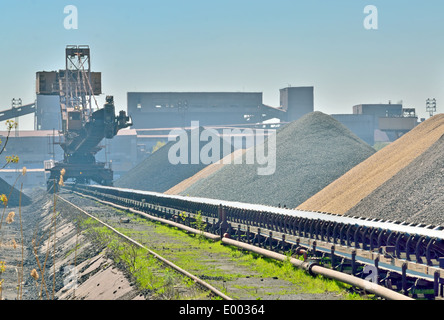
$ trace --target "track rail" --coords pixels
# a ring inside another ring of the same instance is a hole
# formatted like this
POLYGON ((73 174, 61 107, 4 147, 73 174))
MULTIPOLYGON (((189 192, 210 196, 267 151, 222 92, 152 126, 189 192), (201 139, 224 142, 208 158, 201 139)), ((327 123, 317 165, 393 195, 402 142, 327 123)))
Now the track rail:
POLYGON ((161 262, 182 274, 191 279, 203 287, 209 290, 214 294, 220 297, 225 300, 232 300, 231 298, 217 289, 213 286, 187 271, 181 268, 172 262, 163 257, 155 252, 144 246, 130 237, 120 232, 108 224, 82 209, 71 202, 58 195, 58 198, 76 209, 85 215, 95 220, 109 229, 121 237, 135 245, 146 250, 150 254, 161 262))
POLYGON ((406 224, 399 222, 365 219, 314 212, 309 212, 210 199, 167 195, 151 192, 110 187, 81 185, 74 188, 79 192, 139 212, 148 212, 163 219, 190 226, 196 221, 198 215, 205 220, 206 233, 219 236, 222 240, 226 237, 257 247, 280 253, 303 253, 310 265, 327 266, 333 271, 341 271, 356 277, 371 279, 373 283, 413 297, 425 297, 429 299, 439 299, 443 297, 444 271, 442 267, 444 255, 444 232, 442 227, 406 224), (376 270, 376 277, 368 278, 370 269, 374 277, 376 270))

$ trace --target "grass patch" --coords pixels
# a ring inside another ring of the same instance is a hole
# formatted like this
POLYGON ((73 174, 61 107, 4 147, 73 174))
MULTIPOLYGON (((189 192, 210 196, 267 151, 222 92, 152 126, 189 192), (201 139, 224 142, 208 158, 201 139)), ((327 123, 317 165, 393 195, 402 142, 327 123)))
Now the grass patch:
MULTIPOLYGON (((222 291, 226 292, 226 286, 228 282, 247 277, 276 278, 295 284, 291 289, 282 289, 282 295, 303 293, 308 294, 336 293, 346 299, 362 299, 358 294, 349 293, 350 286, 321 276, 313 277, 304 270, 297 268, 291 264, 289 259, 283 262, 275 260, 231 246, 221 244, 177 228, 164 225, 160 223, 151 221, 134 214, 125 213, 132 220, 129 225, 114 222, 114 227, 184 269, 202 278, 206 278, 222 291), (221 268, 221 261, 225 261, 225 266, 230 264, 231 268, 221 268)), ((119 254, 117 260, 126 264, 140 287, 150 291, 160 297, 180 298, 167 291, 175 281, 170 271, 165 271, 151 259, 141 249, 133 253, 130 248, 109 244, 113 242, 109 238, 111 231, 105 228, 101 228, 100 237, 119 254)), ((256 290, 250 289, 243 290, 250 293, 250 297, 257 298, 256 290)), ((187 280, 181 280, 182 285, 186 285, 187 280)))
POLYGON ((144 291, 149 297, 149 299, 175 300, 184 299, 204 299, 207 295, 207 293, 197 288, 193 281, 184 277, 171 268, 166 267, 144 249, 125 241, 108 228, 103 226, 93 219, 89 218, 84 220, 81 225, 86 231, 89 237, 96 243, 103 245, 108 249, 107 253, 111 255, 115 263, 122 265, 131 275, 140 290, 144 291))
POLYGON ((291 282, 299 287, 299 292, 314 294, 328 292, 339 292, 344 291, 351 286, 320 276, 312 277, 304 270, 298 268, 291 264, 289 257, 284 261, 279 261, 262 256, 255 253, 241 251, 234 247, 231 247, 233 259, 236 259, 239 264, 250 267, 257 272, 263 277, 273 278, 277 278, 291 282))

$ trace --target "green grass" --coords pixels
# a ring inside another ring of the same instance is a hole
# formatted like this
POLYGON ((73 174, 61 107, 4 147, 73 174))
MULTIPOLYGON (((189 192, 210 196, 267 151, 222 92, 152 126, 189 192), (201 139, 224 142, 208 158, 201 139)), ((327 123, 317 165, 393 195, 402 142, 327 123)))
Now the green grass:
POLYGON ((120 244, 118 248, 112 249, 120 253, 115 258, 116 262, 123 261, 128 267, 129 271, 136 280, 139 288, 146 289, 160 297, 178 298, 178 295, 172 291, 168 291, 177 280, 177 275, 169 269, 163 268, 155 258, 146 254, 146 250, 139 248, 135 248, 130 245, 124 245, 120 244))
POLYGON ((115 263, 123 263, 134 279, 139 289, 144 290, 149 292, 150 299, 194 299, 205 298, 206 293, 196 289, 191 291, 196 295, 192 296, 182 296, 176 288, 179 287, 189 288, 195 285, 193 281, 183 277, 173 270, 164 266, 144 249, 135 246, 129 243, 124 241, 108 228, 101 225, 93 219, 89 218, 83 221, 82 227, 86 228, 86 231, 89 236, 106 247, 113 256, 115 263))
POLYGON ((241 252, 235 248, 231 248, 234 252, 232 254, 241 265, 250 266, 255 271, 261 274, 262 277, 277 278, 289 281, 299 287, 299 292, 310 293, 312 294, 328 292, 338 292, 343 291, 350 286, 331 280, 321 276, 313 277, 308 274, 303 270, 292 265, 289 259, 283 262, 264 257, 254 253, 241 252))

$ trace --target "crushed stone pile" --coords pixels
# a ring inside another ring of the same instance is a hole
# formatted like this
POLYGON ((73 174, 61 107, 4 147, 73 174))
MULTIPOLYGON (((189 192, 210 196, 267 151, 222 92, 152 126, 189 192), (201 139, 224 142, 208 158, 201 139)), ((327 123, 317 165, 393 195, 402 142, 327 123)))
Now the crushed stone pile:
POLYGON ((444 226, 444 135, 428 149, 395 175, 380 186, 347 212, 346 214, 350 215, 399 221, 405 221, 411 223, 418 223, 444 226))
MULTIPOLYGON (((170 141, 155 152, 151 156, 144 160, 113 183, 117 187, 157 192, 165 192, 181 182, 189 178, 201 170, 205 168, 208 164, 202 162, 200 156, 198 163, 194 164, 191 158, 193 149, 191 142, 192 130, 199 130, 199 138, 204 128, 200 127, 187 131, 188 146, 187 150, 188 158, 185 164, 172 164, 169 158, 169 152, 172 147, 178 146, 179 138, 174 141, 170 141)), ((222 139, 217 135, 210 135, 208 141, 199 141, 199 151, 213 139, 218 139, 221 147, 217 159, 222 159, 224 150, 222 139)), ((177 156, 180 157, 180 152, 176 152, 177 156)))
POLYGON ((221 169, 223 166, 227 165, 227 163, 231 162, 231 159, 235 159, 243 155, 246 149, 239 149, 228 155, 224 157, 221 161, 214 163, 210 164, 189 178, 182 181, 178 184, 163 193, 173 195, 179 194, 184 191, 189 187, 199 180, 203 178, 207 177, 221 169))
MULTIPOLYGON (((426 120, 404 135, 392 143, 382 149, 361 163, 333 182, 299 206, 298 209, 312 211, 320 211, 339 214, 345 214, 374 191, 405 168, 426 151, 444 135, 444 114, 438 114, 426 120)), ((391 197, 388 193, 386 197, 391 197)), ((406 198, 410 195, 405 194, 406 198)))
MULTIPOLYGON (((317 111, 309 114, 279 129, 276 134, 276 165, 275 172, 270 175, 258 175, 257 167, 265 167, 260 164, 234 164, 226 165, 210 175, 196 181, 179 194, 185 195, 205 197, 226 200, 277 206, 295 207, 319 191, 349 170, 373 154, 375 150, 359 138, 348 129, 332 117, 317 111)), ((257 147, 266 150, 268 145, 267 140, 265 143, 257 147)))

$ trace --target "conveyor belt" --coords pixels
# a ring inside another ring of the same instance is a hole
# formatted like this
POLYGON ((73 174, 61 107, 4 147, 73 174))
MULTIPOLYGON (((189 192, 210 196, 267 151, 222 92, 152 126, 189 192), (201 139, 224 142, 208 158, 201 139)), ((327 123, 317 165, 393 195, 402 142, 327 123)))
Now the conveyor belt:
POLYGON ((267 212, 274 213, 286 216, 291 216, 309 219, 317 219, 325 221, 376 228, 387 229, 392 231, 401 232, 409 234, 415 234, 431 238, 444 239, 444 226, 438 226, 414 224, 377 219, 369 219, 318 212, 303 211, 294 209, 282 208, 274 207, 263 205, 244 203, 239 202, 187 196, 175 195, 168 195, 161 193, 139 190, 94 185, 93 188, 107 190, 119 190, 123 192, 133 193, 141 195, 146 195, 168 199, 178 199, 193 202, 218 206, 221 205, 226 207, 237 208, 261 212, 267 212))

